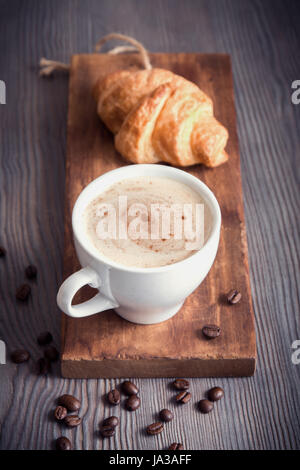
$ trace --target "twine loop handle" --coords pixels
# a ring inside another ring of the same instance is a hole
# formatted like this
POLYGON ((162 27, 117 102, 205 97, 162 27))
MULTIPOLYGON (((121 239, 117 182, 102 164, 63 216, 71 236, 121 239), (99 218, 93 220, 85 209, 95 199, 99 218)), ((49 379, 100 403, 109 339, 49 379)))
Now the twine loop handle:
MULTIPOLYGON (((104 44, 109 41, 113 39, 118 39, 122 41, 127 42, 132 45, 128 46, 118 46, 109 51, 108 50, 108 54, 116 55, 117 54, 127 52, 132 52, 136 51, 140 53, 141 58, 143 65, 146 70, 151 70, 152 68, 148 52, 145 48, 140 42, 133 38, 129 36, 118 33, 110 33, 102 38, 96 43, 95 47, 95 51, 99 52, 104 44)), ((40 70, 40 76, 50 76, 56 71, 70 72, 70 65, 62 62, 51 60, 45 58, 41 58, 39 62, 40 70)))
POLYGON ((123 46, 119 46, 110 51, 111 54, 117 54, 122 52, 126 52, 136 50, 140 53, 144 68, 147 70, 151 70, 152 68, 147 50, 145 48, 140 42, 133 38, 129 36, 118 33, 110 33, 102 38, 96 43, 95 48, 95 52, 99 52, 104 44, 108 41, 112 39, 118 39, 122 41, 130 43, 134 47, 123 46))

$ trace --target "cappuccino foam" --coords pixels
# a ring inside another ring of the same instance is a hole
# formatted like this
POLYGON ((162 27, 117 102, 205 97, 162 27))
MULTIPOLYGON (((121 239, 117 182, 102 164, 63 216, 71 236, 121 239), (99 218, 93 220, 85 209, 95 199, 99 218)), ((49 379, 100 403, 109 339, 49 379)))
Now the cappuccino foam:
POLYGON ((154 217, 151 207, 158 204, 169 210, 176 204, 182 206, 187 203, 192 206, 191 219, 192 227, 195 228, 196 214, 196 205, 201 204, 204 209, 203 241, 205 244, 211 229, 211 215, 208 207, 201 195, 186 185, 173 179, 143 176, 136 178, 129 178, 113 184, 101 193, 101 189, 99 186, 99 196, 92 200, 86 208, 83 215, 83 223, 88 239, 100 254, 115 262, 125 266, 147 268, 165 266, 182 260, 190 256, 198 250, 192 249, 187 249, 187 243, 192 240, 186 236, 183 228, 187 215, 183 212, 178 219, 174 219, 172 211, 169 221, 169 230, 164 232, 160 223, 158 237, 153 239, 153 229, 154 217), (99 237, 99 224, 101 220, 101 227, 109 227, 110 208, 114 208, 116 216, 116 226, 115 237, 103 239, 99 237), (126 219, 125 227, 129 235, 124 239, 120 238, 120 215, 126 219), (177 239, 175 224, 181 222, 182 226, 182 238, 177 239), (140 229, 143 225, 143 237, 137 229, 140 235, 136 238, 136 232, 132 232, 132 227, 140 229), (120 208, 120 197, 126 196, 127 206, 120 208), (139 212, 141 204, 146 211, 139 212), (138 215, 141 224, 136 223, 138 215))

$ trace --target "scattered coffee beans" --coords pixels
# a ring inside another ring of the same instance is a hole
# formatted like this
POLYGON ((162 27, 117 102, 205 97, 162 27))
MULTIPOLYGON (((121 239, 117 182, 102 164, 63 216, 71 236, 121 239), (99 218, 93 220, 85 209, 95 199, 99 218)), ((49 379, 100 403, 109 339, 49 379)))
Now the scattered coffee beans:
POLYGON ((58 398, 58 405, 64 406, 69 411, 77 411, 79 410, 81 406, 81 402, 76 398, 74 396, 67 394, 65 394, 58 398))
POLYGON ((38 344, 42 346, 46 345, 52 342, 53 338, 51 333, 47 331, 40 333, 37 339, 38 344))
POLYGON ((111 426, 115 427, 118 426, 119 422, 119 418, 115 416, 112 416, 107 418, 103 421, 102 425, 105 426, 111 426))
POLYGON ((60 421, 64 419, 67 415, 67 409, 65 407, 61 406, 57 406, 54 412, 54 416, 56 420, 60 421))
POLYGON ((30 353, 27 350, 21 349, 17 350, 15 350, 11 355, 11 359, 13 362, 19 364, 28 361, 30 357, 30 353))
POLYGON ((67 450, 71 450, 72 448, 70 440, 66 437, 62 436, 56 440, 56 450, 63 450, 61 451, 67 450))
POLYGON ((172 412, 173 411, 171 411, 167 409, 162 409, 159 414, 161 421, 165 422, 169 422, 173 420, 174 416, 172 412))
POLYGON ((36 278, 37 274, 37 268, 33 265, 29 265, 25 270, 25 274, 28 279, 32 279, 36 278))
POLYGON ((214 402, 220 400, 224 395, 224 390, 220 387, 214 387, 208 391, 208 399, 212 402, 214 402))
POLYGON ((164 428, 164 427, 163 423, 160 422, 156 422, 148 426, 146 429, 147 434, 152 435, 156 435, 162 432, 164 428))
POLYGON ((45 349, 44 353, 45 359, 46 357, 49 361, 54 362, 58 360, 59 358, 59 353, 57 349, 53 346, 50 346, 45 349))
POLYGON ((43 357, 38 360, 36 365, 37 369, 37 373, 40 375, 45 375, 49 373, 51 369, 51 365, 49 359, 43 357))
POLYGON ((110 404, 115 406, 119 404, 120 402, 120 394, 118 390, 114 389, 107 394, 107 399, 110 404))
POLYGON ((216 325, 210 324, 209 325, 205 325, 202 329, 203 335, 209 339, 213 339, 219 336, 221 332, 221 328, 216 325))
POLYGON ((228 303, 232 304, 236 304, 237 303, 241 300, 242 296, 240 292, 234 289, 227 294, 227 299, 228 303))
POLYGON ((6 251, 4 247, 2 246, 0 246, 0 257, 4 257, 6 255, 6 251))
POLYGON ((189 381, 185 379, 176 379, 173 383, 174 388, 178 390, 187 390, 189 387, 189 381))
POLYGON ((140 406, 140 398, 136 395, 130 395, 125 402, 125 406, 128 411, 133 411, 137 410, 140 406))
POLYGON ((31 292, 31 288, 30 287, 28 284, 22 284, 17 290, 16 292, 16 296, 17 300, 22 301, 26 301, 28 298, 31 292))
POLYGON ((130 381, 124 381, 121 386, 122 391, 125 395, 129 396, 132 395, 136 395, 139 391, 138 387, 132 382, 130 381))
POLYGON ((183 445, 180 443, 173 443, 169 446, 168 450, 183 450, 183 445))
POLYGON ((191 398, 191 393, 187 392, 188 391, 184 391, 180 393, 176 396, 176 402, 180 404, 185 404, 189 402, 191 398))
POLYGON ((77 415, 67 415, 64 419, 64 423, 69 427, 75 427, 81 424, 82 418, 77 415))
POLYGON ((202 399, 204 400, 200 400, 198 405, 200 412, 206 414, 212 411, 214 406, 214 404, 210 401, 206 399, 202 399))

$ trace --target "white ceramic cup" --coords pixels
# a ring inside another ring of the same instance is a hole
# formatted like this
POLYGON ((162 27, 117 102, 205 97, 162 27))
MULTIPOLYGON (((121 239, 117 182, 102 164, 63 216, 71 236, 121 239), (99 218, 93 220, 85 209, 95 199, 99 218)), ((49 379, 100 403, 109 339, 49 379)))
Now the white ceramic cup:
POLYGON ((89 184, 80 194, 73 209, 72 220, 75 247, 82 269, 68 277, 60 287, 57 297, 57 303, 61 310, 71 317, 84 317, 110 309, 114 309, 120 316, 129 321, 141 324, 152 324, 161 322, 170 318, 178 312, 187 296, 193 292, 205 278, 213 263, 218 249, 221 221, 221 212, 216 198, 207 186, 195 177, 186 172, 172 167, 155 164, 141 164, 125 166, 104 174, 89 184), (189 257, 173 264, 160 267, 148 268, 138 268, 125 266, 112 261, 98 252, 87 237, 82 226, 82 216, 88 204, 111 185, 121 180, 141 176, 162 177, 176 180, 185 184, 195 191, 199 192, 209 208, 212 218, 212 226, 208 239, 201 249, 189 257), (98 289, 99 293, 89 300, 77 305, 72 305, 72 300, 77 291, 86 284, 98 289))

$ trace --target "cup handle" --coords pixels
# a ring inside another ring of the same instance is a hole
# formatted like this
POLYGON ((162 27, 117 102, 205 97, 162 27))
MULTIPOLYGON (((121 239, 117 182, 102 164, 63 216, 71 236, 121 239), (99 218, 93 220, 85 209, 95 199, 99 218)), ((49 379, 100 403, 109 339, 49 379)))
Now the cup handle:
POLYGON ((118 307, 117 303, 101 294, 100 292, 91 299, 80 304, 76 305, 72 305, 72 300, 78 290, 82 287, 88 284, 92 287, 100 289, 101 283, 96 272, 91 267, 87 266, 76 272, 70 276, 64 281, 59 290, 57 296, 57 303, 59 307, 63 312, 72 317, 79 318, 88 316, 110 309, 118 307))

